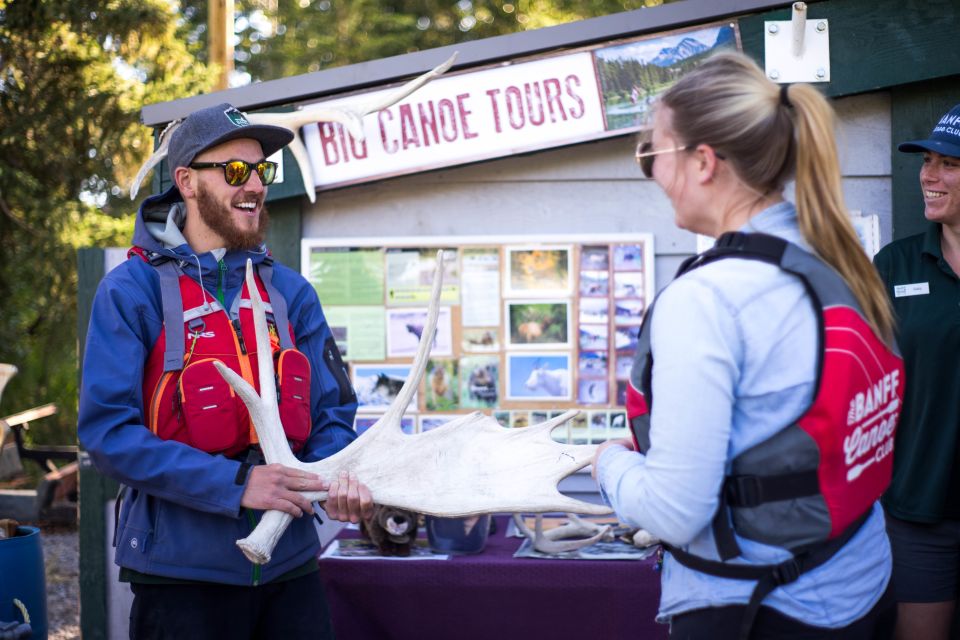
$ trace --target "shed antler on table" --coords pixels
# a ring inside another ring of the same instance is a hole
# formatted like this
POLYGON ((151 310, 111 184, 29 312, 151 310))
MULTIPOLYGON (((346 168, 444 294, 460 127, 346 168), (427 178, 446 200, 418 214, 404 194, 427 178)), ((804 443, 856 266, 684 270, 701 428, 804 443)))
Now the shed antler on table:
MULTIPOLYGON (((256 332, 261 395, 238 375, 218 362, 217 368, 248 407, 266 461, 315 473, 330 481, 343 470, 353 472, 370 490, 375 503, 442 517, 458 517, 495 512, 572 512, 601 515, 611 511, 605 506, 583 502, 560 494, 556 484, 563 478, 589 464, 597 446, 560 444, 551 438, 551 431, 577 414, 572 410, 550 421, 522 429, 505 429, 493 418, 477 412, 460 417, 424 434, 408 435, 401 432, 401 418, 423 376, 437 324, 442 277, 442 252, 438 252, 428 319, 409 377, 383 417, 349 446, 327 459, 307 464, 294 457, 285 438, 279 416, 270 346, 263 306, 248 261, 247 286, 251 294, 256 332)), ((251 561, 260 564, 269 562, 273 549, 293 517, 283 512, 268 510, 250 536, 236 542, 251 561)), ((327 492, 303 492, 307 500, 326 500, 327 492)))

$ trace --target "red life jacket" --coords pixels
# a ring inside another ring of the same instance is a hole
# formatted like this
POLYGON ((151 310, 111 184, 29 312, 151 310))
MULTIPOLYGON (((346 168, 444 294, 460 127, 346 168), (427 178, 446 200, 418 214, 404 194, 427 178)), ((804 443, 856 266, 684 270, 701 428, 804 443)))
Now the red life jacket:
MULTIPOLYGON (((714 248, 683 263, 676 277, 716 260, 728 258, 754 259, 774 264, 801 279, 818 312, 820 351, 815 395, 809 408, 777 434, 735 457, 721 488, 719 509, 711 523, 721 563, 667 547, 678 562, 696 570, 723 577, 759 581, 745 615, 741 636, 745 638, 760 603, 771 590, 828 561, 857 531, 891 480, 894 437, 904 390, 903 358, 876 336, 867 323, 854 296, 842 278, 819 258, 777 237, 761 234, 726 233, 718 239, 714 248), (771 567, 723 562, 741 554, 733 532, 745 538, 785 548, 795 554, 791 560, 771 567)), ((627 411, 638 452, 649 450, 649 408, 653 403, 652 389, 653 361, 650 346, 651 307, 640 331, 638 347, 627 395, 627 411)))
MULTIPOLYGON (((161 283, 164 326, 147 359, 143 379, 144 423, 160 438, 182 442, 209 453, 221 453, 229 457, 244 451, 259 441, 244 403, 212 365, 217 360, 231 368, 259 392, 257 348, 249 293, 245 282, 230 314, 194 280, 184 274, 176 262, 134 247, 127 255, 137 255, 157 268, 161 283)), ((272 274, 272 260, 258 267, 255 279, 267 312, 281 420, 286 435, 294 452, 302 448, 311 430, 310 367, 308 359, 293 347, 295 337, 287 319, 285 302, 268 281, 272 274)))

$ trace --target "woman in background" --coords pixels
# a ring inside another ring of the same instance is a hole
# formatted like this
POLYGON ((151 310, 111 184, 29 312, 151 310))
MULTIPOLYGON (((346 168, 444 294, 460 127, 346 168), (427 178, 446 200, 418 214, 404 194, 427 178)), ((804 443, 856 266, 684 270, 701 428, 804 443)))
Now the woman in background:
POLYGON ((956 364, 960 348, 960 331, 957 326, 960 264, 960 104, 941 117, 928 139, 903 143, 898 147, 901 152, 924 154, 919 176, 929 228, 923 233, 893 242, 879 252, 874 261, 887 288, 898 320, 898 341, 902 346, 907 376, 902 425, 898 428, 892 485, 883 498, 893 555, 893 584, 898 603, 897 640, 949 638, 956 607, 960 569, 960 470, 957 460, 960 430, 960 369, 956 364))
POLYGON ((831 107, 810 85, 778 86, 767 80, 756 64, 741 54, 723 53, 710 58, 664 93, 655 111, 651 141, 638 147, 637 160, 670 198, 678 227, 717 238, 717 247, 686 262, 677 277, 657 298, 644 321, 626 403, 635 439, 605 442, 594 458, 594 472, 602 492, 622 522, 647 529, 666 543, 659 620, 671 622, 671 638, 884 638, 892 631, 895 608, 888 586, 891 570, 890 550, 878 497, 889 481, 893 435, 902 387, 902 364, 894 347, 892 314, 880 280, 861 247, 843 206, 831 107), (783 199, 784 184, 795 175, 797 205, 783 199))

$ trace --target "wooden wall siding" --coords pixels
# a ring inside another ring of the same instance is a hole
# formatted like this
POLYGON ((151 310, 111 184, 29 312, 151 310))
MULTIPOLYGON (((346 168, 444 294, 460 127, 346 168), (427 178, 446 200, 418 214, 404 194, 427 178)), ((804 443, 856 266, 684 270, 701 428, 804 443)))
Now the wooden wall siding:
MULTIPOLYGON (((695 251, 695 235, 675 228, 670 203, 654 181, 644 179, 632 159, 634 140, 632 135, 584 144, 319 193, 315 205, 305 204, 303 238, 521 234, 536 240, 538 235, 551 234, 651 232, 655 237, 657 287, 662 288, 671 278, 682 259, 695 251)), ((890 238, 889 95, 882 93, 846 98, 836 101, 845 196, 849 208, 880 215, 883 239, 890 238)))

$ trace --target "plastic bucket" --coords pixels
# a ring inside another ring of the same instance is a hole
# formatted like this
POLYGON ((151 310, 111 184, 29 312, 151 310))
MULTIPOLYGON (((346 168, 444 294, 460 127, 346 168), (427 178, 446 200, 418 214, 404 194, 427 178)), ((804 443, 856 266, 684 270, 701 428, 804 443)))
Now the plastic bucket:
POLYGON ((30 617, 34 640, 46 640, 48 635, 44 561, 39 527, 19 526, 14 537, 0 539, 0 621, 9 622, 14 621, 23 622, 22 612, 14 603, 15 598, 25 606, 30 617))
POLYGON ((429 545, 435 553, 459 555, 481 553, 484 549, 489 535, 491 514, 484 514, 467 518, 442 518, 427 516, 426 523, 429 545))

